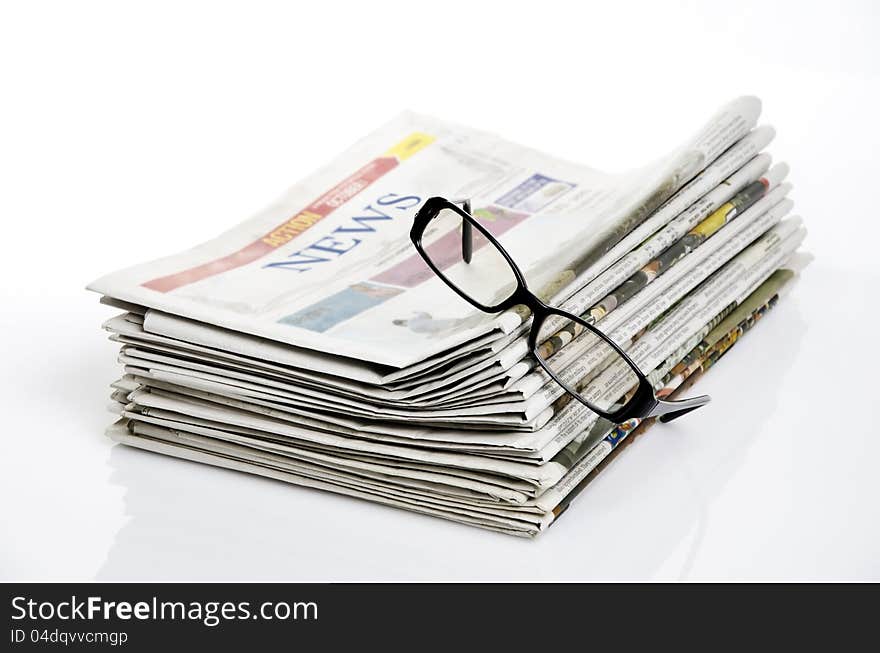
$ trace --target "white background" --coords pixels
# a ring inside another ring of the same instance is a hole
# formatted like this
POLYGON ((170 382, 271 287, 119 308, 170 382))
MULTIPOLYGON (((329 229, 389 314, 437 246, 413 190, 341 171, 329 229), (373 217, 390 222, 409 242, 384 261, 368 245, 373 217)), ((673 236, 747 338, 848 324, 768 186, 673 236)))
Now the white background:
POLYGON ((880 579, 877 389, 878 205, 878 3, 502 2, 154 2, 1 2, 0 7, 0 403, 0 579, 508 580, 665 579, 880 579), (579 498, 559 523, 537 541, 522 541, 317 492, 116 447, 104 437, 108 384, 116 376, 115 351, 98 325, 113 313, 82 287, 105 272, 197 243, 246 217, 310 171, 406 107, 489 130, 519 142, 609 171, 645 163, 685 138, 722 103, 743 93, 762 97, 765 120, 779 129, 772 153, 791 164, 796 208, 811 230, 805 247, 817 256, 791 295, 700 382, 716 401, 673 425, 656 428, 627 451, 579 498))

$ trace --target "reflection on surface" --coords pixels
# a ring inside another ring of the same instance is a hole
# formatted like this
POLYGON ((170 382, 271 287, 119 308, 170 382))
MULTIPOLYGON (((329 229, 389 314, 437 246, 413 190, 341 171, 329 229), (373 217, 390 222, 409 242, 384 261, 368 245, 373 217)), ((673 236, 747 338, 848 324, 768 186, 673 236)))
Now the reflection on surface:
POLYGON ((707 507, 740 468, 750 444, 763 432, 772 437, 768 419, 798 352, 805 330, 796 285, 790 296, 783 299, 695 387, 714 396, 710 406, 670 425, 657 425, 625 452, 578 497, 558 523, 536 541, 520 540, 356 500, 119 446, 111 449, 112 482, 123 487, 127 520, 96 577, 101 580, 130 579, 206 580, 215 579, 318 581, 365 580, 538 580, 645 579, 660 574, 665 577, 686 577, 700 544, 707 507))

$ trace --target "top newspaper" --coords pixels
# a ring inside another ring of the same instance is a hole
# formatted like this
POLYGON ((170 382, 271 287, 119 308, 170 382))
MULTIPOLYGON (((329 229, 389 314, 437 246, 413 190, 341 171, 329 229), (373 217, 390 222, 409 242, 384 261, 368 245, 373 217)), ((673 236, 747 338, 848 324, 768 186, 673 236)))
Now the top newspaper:
MULTIPOLYGON (((551 157, 486 133, 410 113, 403 114, 294 187, 261 213, 214 239, 187 251, 110 274, 90 284, 88 288, 110 297, 165 313, 284 343, 301 366, 344 376, 354 366, 337 357, 373 362, 379 382, 389 372, 511 335, 525 318, 514 310, 500 315, 484 315, 451 292, 427 267, 411 245, 409 234, 416 211, 427 197, 471 198, 475 215, 515 256, 533 291, 549 301, 562 302, 652 233, 653 227, 645 222, 659 207, 754 127, 760 112, 760 100, 745 96, 726 105, 693 137, 661 160, 630 173, 610 175, 551 157)), ((450 248, 460 236, 449 233, 450 248)), ((743 160, 755 152, 742 152, 743 160)))

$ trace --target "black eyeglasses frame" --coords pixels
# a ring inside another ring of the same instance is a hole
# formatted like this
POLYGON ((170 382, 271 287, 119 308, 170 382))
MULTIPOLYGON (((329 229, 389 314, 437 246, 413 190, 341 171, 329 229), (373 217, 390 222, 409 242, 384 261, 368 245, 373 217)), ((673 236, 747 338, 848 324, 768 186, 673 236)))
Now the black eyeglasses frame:
POLYGON ((442 197, 430 197, 416 213, 410 235, 411 241, 422 258, 436 275, 460 297, 483 312, 498 313, 520 305, 527 307, 531 312, 533 319, 527 341, 529 350, 543 370, 570 395, 602 417, 616 423, 632 418, 658 417, 662 422, 669 422, 708 403, 711 398, 707 395, 677 400, 665 400, 657 398, 652 385, 646 376, 617 343, 593 325, 571 313, 548 305, 530 291, 522 271, 499 241, 472 216, 470 200, 453 201, 442 197), (591 404, 559 377, 547 364, 538 352, 538 337, 543 323, 552 316, 557 316, 580 325, 611 347, 629 366, 638 378, 638 387, 625 404, 615 411, 605 411, 591 404), (434 263, 423 247, 422 239, 427 226, 443 210, 454 210, 462 219, 462 259, 469 264, 473 253, 473 229, 479 231, 485 239, 499 251, 509 265, 516 280, 516 287, 508 297, 493 305, 486 305, 476 300, 463 291, 444 274, 434 263))

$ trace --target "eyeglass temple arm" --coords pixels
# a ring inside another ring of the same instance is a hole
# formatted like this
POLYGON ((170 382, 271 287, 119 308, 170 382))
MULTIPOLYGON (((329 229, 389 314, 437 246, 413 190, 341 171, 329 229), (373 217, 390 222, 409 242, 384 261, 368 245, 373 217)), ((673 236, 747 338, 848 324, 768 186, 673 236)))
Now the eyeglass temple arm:
POLYGON ((710 396, 705 395, 678 400, 658 400, 657 406, 654 408, 649 416, 658 417, 660 422, 667 423, 703 406, 711 400, 710 396))
MULTIPOLYGON (((462 258, 467 263, 471 262, 473 251, 473 228, 471 224, 467 219, 462 222, 462 258)), ((471 215, 471 199, 465 199, 453 200, 453 203, 462 205, 463 210, 469 215, 471 215)))

